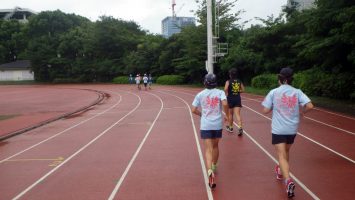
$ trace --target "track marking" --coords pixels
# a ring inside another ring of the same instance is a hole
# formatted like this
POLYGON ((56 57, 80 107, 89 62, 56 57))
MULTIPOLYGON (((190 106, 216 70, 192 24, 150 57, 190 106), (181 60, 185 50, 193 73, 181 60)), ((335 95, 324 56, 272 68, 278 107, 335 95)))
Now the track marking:
POLYGON ((207 193, 208 198, 209 200, 213 200, 213 196, 210 188, 208 185, 207 173, 203 156, 202 152, 201 147, 196 129, 195 124, 191 110, 191 108, 189 104, 183 99, 182 98, 175 95, 163 92, 159 92, 161 93, 170 95, 175 97, 179 99, 184 102, 189 109, 189 112, 191 121, 193 128, 196 144, 200 160, 201 168, 202 168, 203 176, 207 193))
POLYGON ((101 112, 96 115, 91 117, 76 124, 54 135, 31 146, 15 154, 4 159, 0 161, 0 164, 12 158, 21 154, 38 146, 66 132, 82 124, 86 123, 86 122, 103 114, 110 110, 111 110, 119 104, 122 100, 122 96, 120 94, 119 96, 120 98, 118 102, 112 106, 105 110, 101 112))
MULTIPOLYGON (((344 129, 342 129, 338 127, 328 124, 312 118, 305 116, 303 117, 306 118, 310 120, 321 124, 335 129, 345 132, 350 134, 355 135, 355 133, 344 129)), ((249 100, 255 101, 259 103, 263 101, 261 101, 257 100, 248 98, 247 97, 243 97, 249 100)))
POLYGON ((65 159, 63 157, 59 157, 57 158, 47 158, 49 159, 44 158, 40 159, 42 158, 25 159, 14 159, 6 160, 6 162, 17 162, 32 161, 61 161, 65 159))
POLYGON ((137 104, 135 108, 134 108, 128 113, 122 117, 117 121, 110 126, 102 132, 88 143, 74 153, 61 163, 54 168, 39 179, 16 196, 12 199, 15 200, 16 200, 20 198, 33 188, 39 184, 53 173, 62 166, 68 162, 77 155, 84 150, 93 143, 106 133, 116 125, 132 113, 138 108, 141 103, 141 98, 137 95, 133 93, 130 94, 133 94, 139 98, 139 102, 137 104))
POLYGON ((156 97, 160 100, 161 104, 161 107, 159 112, 158 113, 149 129, 145 135, 145 136, 141 142, 133 156, 127 166, 124 172, 117 183, 110 195, 108 199, 109 200, 113 200, 118 191, 120 187, 127 175, 131 167, 136 159, 142 148, 149 135, 161 113, 163 109, 164 105, 164 104, 161 98, 158 96, 154 94, 150 93, 147 93, 156 97))
MULTIPOLYGON (((320 200, 321 199, 317 196, 304 184, 290 172, 290 176, 297 182, 297 184, 301 186, 301 188, 305 190, 312 198, 316 200, 320 200)), ((244 130, 242 131, 247 135, 249 139, 253 142, 272 160, 277 164, 279 164, 277 160, 264 148, 250 135, 244 130)), ((237 123, 235 122, 232 123, 237 126, 237 123)))
MULTIPOLYGON (((355 161, 345 156, 330 148, 310 138, 304 135, 299 132, 296 133, 301 136, 318 145, 339 156, 353 163, 354 165, 355 163, 355 161)), ((272 119, 256 111, 249 107, 244 105, 244 107, 245 107, 261 116, 265 118, 270 120, 271 121, 272 119)))

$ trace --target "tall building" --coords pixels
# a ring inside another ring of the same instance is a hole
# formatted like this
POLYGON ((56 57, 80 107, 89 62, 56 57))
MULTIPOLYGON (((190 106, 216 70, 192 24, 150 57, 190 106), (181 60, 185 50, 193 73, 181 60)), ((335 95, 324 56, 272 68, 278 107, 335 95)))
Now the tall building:
POLYGON ((162 33, 163 37, 168 38, 172 35, 178 33, 180 33, 182 28, 188 26, 195 26, 195 18, 193 17, 167 17, 162 20, 162 33))
POLYGON ((29 9, 25 8, 16 7, 13 9, 0 9, 0 19, 8 20, 13 19, 17 20, 21 22, 26 22, 28 21, 28 17, 34 14, 36 14, 37 13, 29 9))
POLYGON ((287 7, 294 7, 299 11, 311 8, 315 6, 315 3, 314 5, 315 0, 288 0, 287 3, 287 7))

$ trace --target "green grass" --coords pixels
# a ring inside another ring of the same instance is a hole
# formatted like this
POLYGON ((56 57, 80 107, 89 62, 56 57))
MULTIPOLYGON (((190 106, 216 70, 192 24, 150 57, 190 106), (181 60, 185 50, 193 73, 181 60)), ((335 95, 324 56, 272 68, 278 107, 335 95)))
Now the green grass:
POLYGON ((29 81, 0 81, 0 85, 22 85, 33 84, 37 83, 35 81, 31 81, 27 80, 29 81))
POLYGON ((19 115, 0 115, 0 121, 3 120, 9 119, 15 117, 19 115))

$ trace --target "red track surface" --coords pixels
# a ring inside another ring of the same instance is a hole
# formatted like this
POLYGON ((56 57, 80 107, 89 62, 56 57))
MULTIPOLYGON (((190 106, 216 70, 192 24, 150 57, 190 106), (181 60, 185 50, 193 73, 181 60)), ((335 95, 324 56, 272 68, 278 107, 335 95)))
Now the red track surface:
MULTIPOLYGON (((245 133, 242 138, 225 132, 220 144, 220 157, 217 175, 217 187, 213 192, 208 189, 203 158, 203 144, 199 137, 199 118, 191 115, 189 107, 198 89, 156 86, 150 91, 137 91, 133 85, 67 85, 63 86, 0 86, 0 115, 15 115, 15 117, 0 121, 0 134, 5 135, 10 132, 60 116, 90 105, 98 99, 97 90, 107 94, 102 102, 81 113, 55 121, 0 142, 0 200, 17 199, 86 199, 155 199, 210 199, 228 200, 241 199, 286 199, 284 185, 275 179, 274 169, 275 163, 275 153, 271 144, 270 117, 261 114, 260 96, 243 94, 242 99, 243 103, 242 116, 244 120, 245 133)), ((355 188, 355 118, 317 109, 312 111, 303 118, 295 144, 291 150, 291 171, 296 183, 296 199, 352 199, 355 188)))

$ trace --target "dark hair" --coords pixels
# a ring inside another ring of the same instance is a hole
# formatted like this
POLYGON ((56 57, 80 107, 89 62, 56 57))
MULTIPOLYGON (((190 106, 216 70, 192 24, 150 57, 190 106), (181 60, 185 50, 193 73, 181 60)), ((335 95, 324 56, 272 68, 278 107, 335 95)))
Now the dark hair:
POLYGON ((293 78, 293 70, 291 68, 287 67, 284 68, 283 67, 278 75, 278 77, 279 81, 283 84, 286 83, 290 85, 292 84, 293 78))
POLYGON ((237 78, 238 70, 235 68, 233 68, 229 70, 229 75, 231 79, 236 79, 237 78))
POLYGON ((212 74, 206 74, 204 80, 204 84, 207 89, 212 89, 216 87, 217 87, 217 80, 216 75, 212 74))

